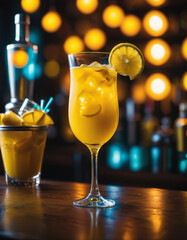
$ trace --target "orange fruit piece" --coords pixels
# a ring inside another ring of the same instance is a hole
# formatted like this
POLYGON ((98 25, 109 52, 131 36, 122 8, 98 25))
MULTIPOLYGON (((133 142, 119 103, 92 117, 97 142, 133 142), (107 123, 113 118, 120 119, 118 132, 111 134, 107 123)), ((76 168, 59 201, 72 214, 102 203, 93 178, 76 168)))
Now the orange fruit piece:
POLYGON ((21 126, 22 124, 22 120, 17 114, 10 110, 11 111, 6 112, 5 114, 1 114, 1 123, 2 125, 13 126, 21 126))

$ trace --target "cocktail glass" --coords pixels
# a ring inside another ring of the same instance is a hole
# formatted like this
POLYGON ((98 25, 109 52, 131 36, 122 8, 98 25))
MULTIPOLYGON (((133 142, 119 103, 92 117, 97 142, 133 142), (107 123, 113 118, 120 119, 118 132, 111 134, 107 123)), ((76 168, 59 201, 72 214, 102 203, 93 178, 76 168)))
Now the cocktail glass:
POLYGON ((90 192, 86 198, 74 202, 73 204, 77 206, 88 207, 111 207, 115 205, 115 201, 105 199, 101 196, 98 185, 98 153, 101 146, 107 142, 112 137, 116 130, 119 118, 119 114, 117 92, 117 73, 108 63, 109 53, 95 52, 86 52, 68 55, 71 78, 69 104, 69 120, 71 128, 74 134, 81 142, 87 146, 91 153, 91 187, 90 192))
POLYGON ((40 176, 43 157, 45 147, 46 143, 47 133, 48 126, 31 126, 33 127, 25 126, 0 126, 0 141, 1 151, 5 173, 5 179, 7 184, 9 185, 38 186, 40 183, 40 176))

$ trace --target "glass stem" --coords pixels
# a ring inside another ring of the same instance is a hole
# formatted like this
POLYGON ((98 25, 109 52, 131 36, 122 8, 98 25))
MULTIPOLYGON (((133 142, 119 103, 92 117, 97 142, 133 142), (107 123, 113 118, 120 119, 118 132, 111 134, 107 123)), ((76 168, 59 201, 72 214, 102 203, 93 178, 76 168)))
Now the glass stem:
POLYGON ((100 194, 98 184, 98 156, 99 148, 90 148, 91 156, 91 187, 90 194, 92 197, 96 197, 100 196, 100 194))

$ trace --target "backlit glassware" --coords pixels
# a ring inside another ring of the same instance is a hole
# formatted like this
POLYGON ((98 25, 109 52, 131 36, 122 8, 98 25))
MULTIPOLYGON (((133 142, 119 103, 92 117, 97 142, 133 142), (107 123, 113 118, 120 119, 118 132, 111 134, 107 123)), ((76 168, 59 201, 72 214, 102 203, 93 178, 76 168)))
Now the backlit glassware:
POLYGON ((90 52, 84 53, 72 54, 68 55, 70 67, 71 79, 69 105, 69 120, 72 131, 77 138, 88 147, 91 153, 92 174, 91 179, 91 188, 90 192, 86 198, 74 202, 74 205, 86 207, 111 207, 115 205, 114 200, 107 200, 102 197, 99 191, 98 182, 97 166, 98 160, 98 153, 100 148, 104 144, 112 137, 116 130, 118 123, 119 116, 117 92, 117 73, 108 63, 108 53, 90 52))

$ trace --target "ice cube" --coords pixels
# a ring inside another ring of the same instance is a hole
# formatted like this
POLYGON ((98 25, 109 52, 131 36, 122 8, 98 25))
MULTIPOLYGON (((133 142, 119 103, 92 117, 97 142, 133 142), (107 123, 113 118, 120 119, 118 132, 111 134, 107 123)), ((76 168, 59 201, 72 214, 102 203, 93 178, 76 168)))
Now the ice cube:
POLYGON ((92 67, 98 67, 99 68, 103 66, 103 65, 99 63, 96 61, 93 62, 87 66, 92 67))
POLYGON ((87 67, 89 66, 86 64, 82 64, 81 63, 80 68, 87 67))
POLYGON ((102 66, 102 67, 95 70, 97 72, 100 74, 100 77, 98 78, 102 79, 103 82, 101 82, 107 85, 107 86, 111 86, 115 80, 116 78, 116 72, 113 70, 104 66, 102 66))
POLYGON ((80 106, 80 114, 85 117, 92 117, 98 115, 101 110, 101 106, 97 100, 89 93, 85 91, 79 96, 80 106))
POLYGON ((20 116, 24 114, 26 112, 30 111, 34 109, 40 109, 40 107, 37 103, 32 100, 30 100, 27 98, 26 98, 23 103, 18 113, 19 115, 20 116))
POLYGON ((104 79, 97 75, 97 74, 93 74, 88 77, 87 78, 85 84, 86 82, 85 88, 88 92, 92 93, 96 91, 99 86, 103 83, 104 79))

